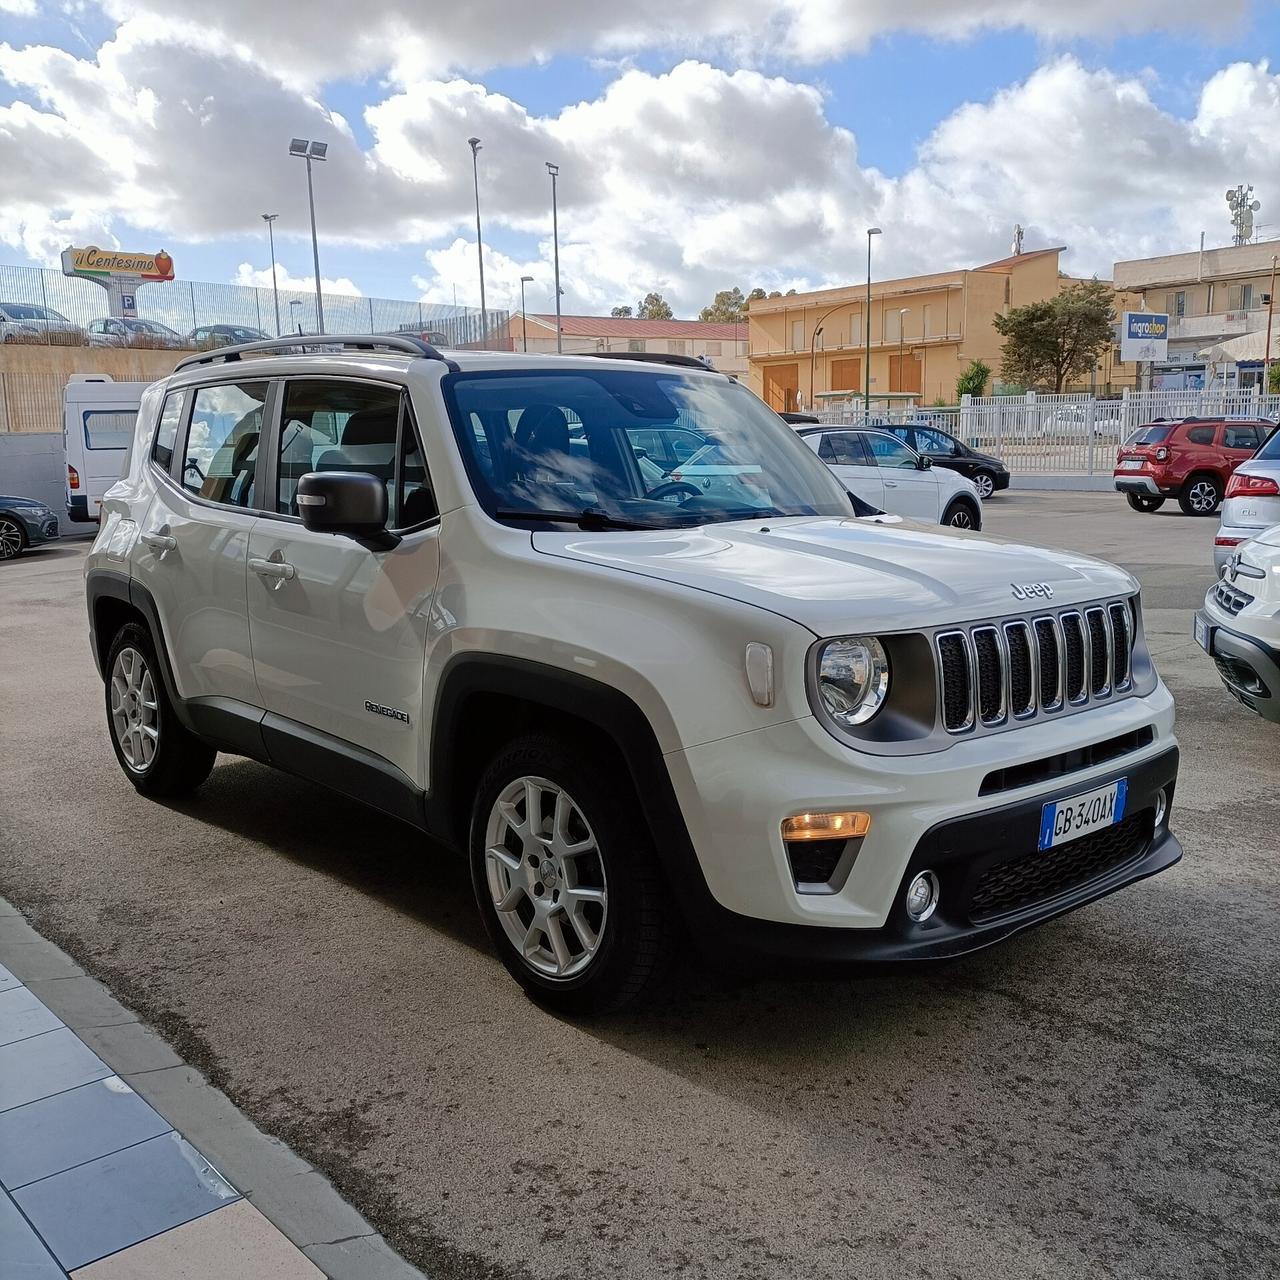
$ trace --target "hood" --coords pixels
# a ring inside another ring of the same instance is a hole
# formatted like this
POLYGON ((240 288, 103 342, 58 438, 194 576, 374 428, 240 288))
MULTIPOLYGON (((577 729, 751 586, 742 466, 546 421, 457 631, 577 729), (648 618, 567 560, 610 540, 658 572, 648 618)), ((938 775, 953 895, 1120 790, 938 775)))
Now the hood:
POLYGON ((1019 612, 1049 604, 1060 606, 1137 590, 1137 582, 1122 569, 1085 556, 1022 545, 979 534, 899 522, 890 524, 871 519, 808 518, 728 523, 687 530, 595 533, 536 532, 532 536, 536 551, 662 579, 742 601, 797 621, 821 637, 864 631, 908 630, 1019 612), (1052 589, 1051 601, 1040 594, 1020 601, 1013 586, 1035 583, 1052 589))
POLYGON ((0 504, 12 508, 36 508, 47 509, 47 504, 42 501, 20 496, 0 495, 0 504))

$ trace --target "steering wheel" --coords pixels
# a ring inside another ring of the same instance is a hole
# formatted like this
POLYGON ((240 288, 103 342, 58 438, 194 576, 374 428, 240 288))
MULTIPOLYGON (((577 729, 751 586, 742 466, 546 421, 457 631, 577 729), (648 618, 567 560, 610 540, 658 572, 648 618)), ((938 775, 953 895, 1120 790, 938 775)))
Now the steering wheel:
POLYGON ((646 499, 682 503, 689 498, 702 496, 702 491, 692 484, 682 481, 672 481, 661 484, 645 493, 646 499))
POLYGON ((206 479, 206 475, 197 462, 193 459, 186 459, 184 466, 184 475, 188 472, 194 472, 202 482, 206 479))

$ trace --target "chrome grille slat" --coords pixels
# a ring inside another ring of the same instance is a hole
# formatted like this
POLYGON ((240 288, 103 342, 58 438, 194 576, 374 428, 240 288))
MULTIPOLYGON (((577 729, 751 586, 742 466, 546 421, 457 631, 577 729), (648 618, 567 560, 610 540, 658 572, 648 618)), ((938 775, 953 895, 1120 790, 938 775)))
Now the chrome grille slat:
POLYGON ((943 728, 951 734, 998 728, 1069 707, 1080 708, 1132 690, 1132 653, 1136 635, 1135 618, 1129 599, 1105 601, 1056 613, 984 622, 935 634, 943 728))

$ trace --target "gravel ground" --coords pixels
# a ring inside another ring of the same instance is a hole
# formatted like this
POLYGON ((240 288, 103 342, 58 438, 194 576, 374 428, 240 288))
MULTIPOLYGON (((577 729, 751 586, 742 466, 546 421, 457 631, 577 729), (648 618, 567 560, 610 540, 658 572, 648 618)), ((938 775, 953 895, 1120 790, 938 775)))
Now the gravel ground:
POLYGON ((1011 492, 988 504, 989 530, 1118 559, 1144 581, 1148 635, 1178 702, 1183 762, 1174 820, 1188 855, 1174 870, 948 969, 827 979, 735 980, 691 962, 661 1006, 593 1025, 556 1020, 526 1002, 487 948, 462 867, 395 822, 255 764, 225 757, 194 802, 167 806, 141 800, 122 778, 107 743, 100 686, 87 651, 81 581, 83 542, 34 553, 0 569, 0 891, 162 1032, 258 1122, 317 1163, 399 1249, 435 1277, 1086 1277, 1250 1277, 1280 1273, 1276 951, 1279 732, 1232 704, 1189 637, 1191 613, 1211 580, 1212 521, 1132 513, 1112 495, 1011 492))

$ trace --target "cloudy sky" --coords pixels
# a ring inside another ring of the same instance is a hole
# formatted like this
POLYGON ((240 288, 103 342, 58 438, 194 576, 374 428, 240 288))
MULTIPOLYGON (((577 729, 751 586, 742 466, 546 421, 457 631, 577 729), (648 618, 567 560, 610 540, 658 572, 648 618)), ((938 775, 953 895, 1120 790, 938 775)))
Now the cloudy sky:
POLYGON ((765 0, 475 0, 361 5, 329 0, 0 0, 0 262, 52 264, 67 243, 170 251, 182 278, 255 283, 271 278, 261 212, 278 212, 277 253, 288 282, 311 280, 304 173, 286 151, 291 135, 328 140, 330 160, 316 171, 322 278, 349 293, 477 302, 470 135, 479 138, 489 305, 510 305, 527 273, 530 309, 551 308, 549 160, 559 163, 561 260, 567 310, 600 311, 658 288, 687 317, 724 286, 805 287, 862 278, 866 226, 881 225, 876 276, 946 268, 1003 256, 1019 221, 1031 246, 1065 243, 1070 270, 1108 275, 1114 260, 1230 240, 1224 189, 1250 181, 1262 202, 1260 234, 1280 236, 1280 78, 1265 56, 1280 47, 1280 7, 1271 0, 765 0))

